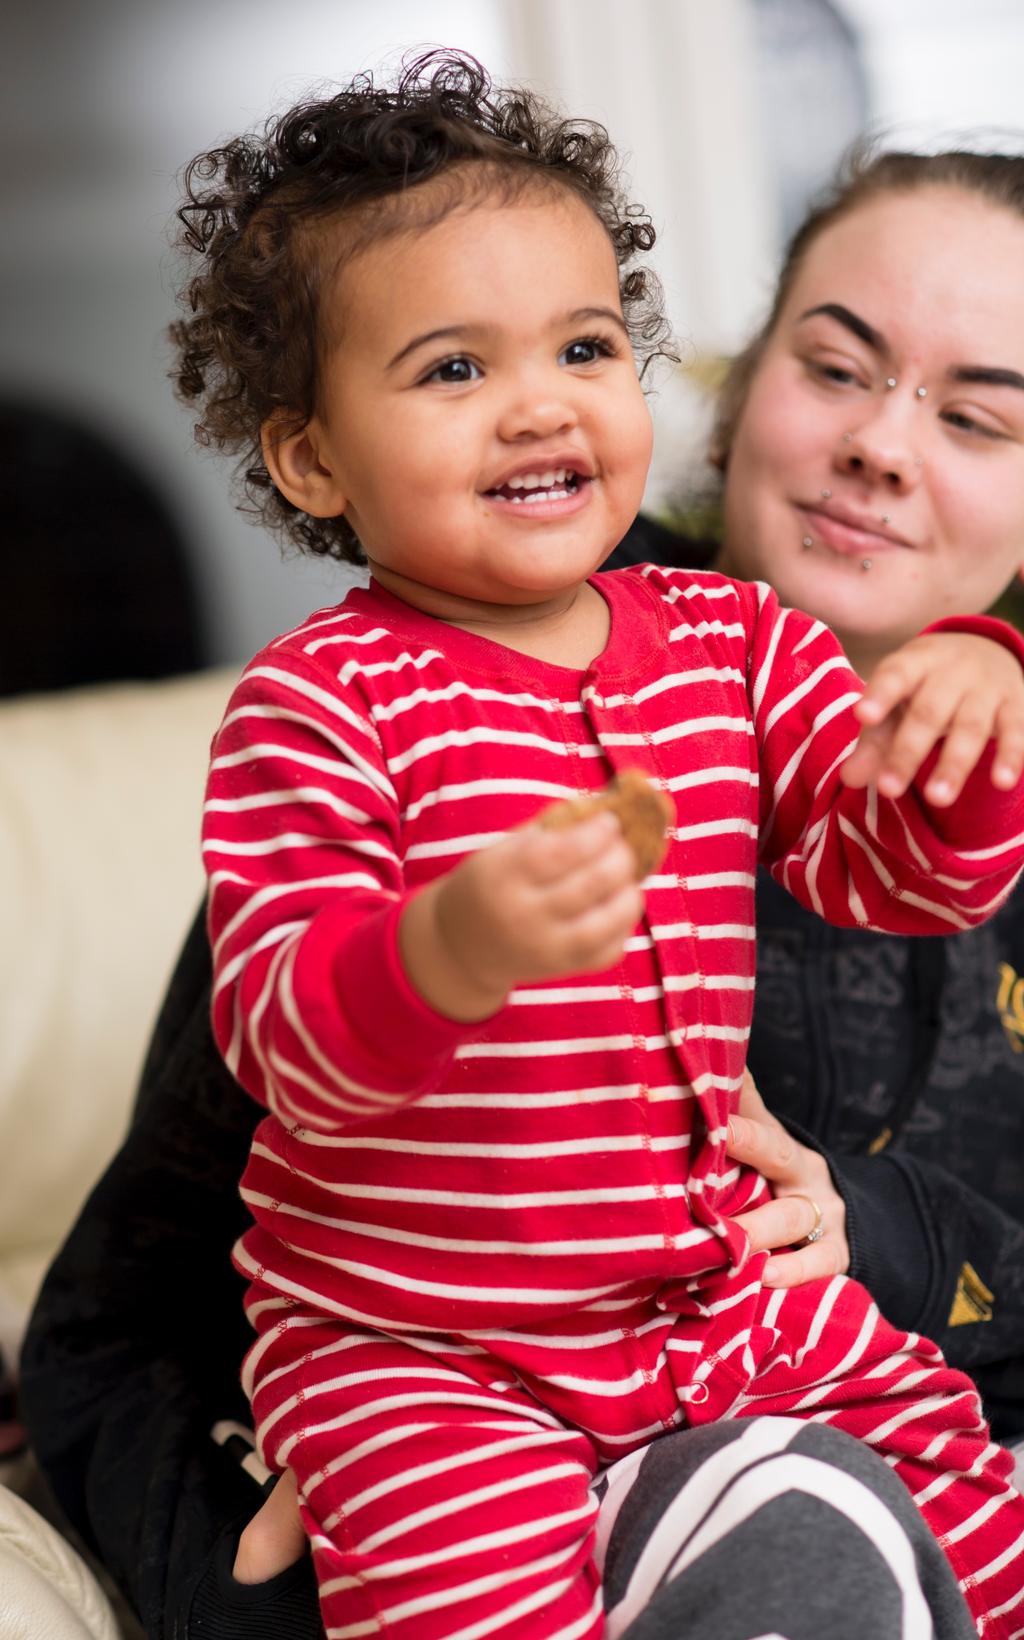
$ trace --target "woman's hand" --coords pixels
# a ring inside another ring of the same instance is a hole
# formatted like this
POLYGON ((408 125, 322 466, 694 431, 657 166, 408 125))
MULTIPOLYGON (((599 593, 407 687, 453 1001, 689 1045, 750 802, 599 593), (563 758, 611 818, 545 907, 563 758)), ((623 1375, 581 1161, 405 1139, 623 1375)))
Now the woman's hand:
POLYGON ((937 807, 952 804, 992 738, 997 742, 991 775, 993 785, 1008 791, 1017 783, 1024 768, 1024 671, 1015 655, 1001 644, 975 634, 942 632, 922 635, 889 655, 876 669, 855 711, 864 726, 855 749, 840 771, 844 783, 854 788, 874 784, 884 798, 901 796, 936 743, 944 738, 942 750, 924 789, 925 798, 937 807))
POLYGON ((286 1469, 263 1504, 241 1533, 233 1567, 233 1576, 237 1582, 250 1585, 266 1582, 296 1563, 306 1550, 307 1538, 299 1515, 296 1480, 292 1471, 286 1469))
POLYGON ((845 1204, 833 1185, 825 1158, 795 1140, 765 1106, 748 1070, 741 1090, 738 1113, 730 1118, 727 1152, 736 1161, 754 1167, 770 1184, 776 1199, 737 1217, 734 1222, 747 1234, 751 1251, 792 1249, 768 1260, 762 1277, 766 1286, 785 1288, 847 1272, 851 1258, 845 1232, 845 1204), (812 1203, 820 1207, 823 1236, 807 1247, 792 1248, 815 1228, 812 1203))

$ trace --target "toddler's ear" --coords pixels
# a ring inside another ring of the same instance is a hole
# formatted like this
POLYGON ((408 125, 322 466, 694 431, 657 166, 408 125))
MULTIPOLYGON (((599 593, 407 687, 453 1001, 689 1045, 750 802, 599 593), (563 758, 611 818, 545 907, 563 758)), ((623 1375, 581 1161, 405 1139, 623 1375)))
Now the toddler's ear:
POLYGON ((300 510, 316 517, 337 517, 345 511, 347 499, 339 481, 325 461, 325 454, 318 424, 315 420, 299 425, 285 412, 278 412, 263 423, 261 430, 262 450, 270 477, 279 491, 300 510))

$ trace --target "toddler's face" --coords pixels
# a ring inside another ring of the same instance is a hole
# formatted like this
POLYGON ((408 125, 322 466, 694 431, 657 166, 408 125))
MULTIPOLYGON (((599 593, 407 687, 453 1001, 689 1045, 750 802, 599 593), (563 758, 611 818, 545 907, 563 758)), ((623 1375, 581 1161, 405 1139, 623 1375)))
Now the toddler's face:
POLYGON ((335 341, 325 363, 320 412, 306 430, 320 470, 328 475, 325 508, 346 512, 378 576, 410 603, 455 620, 465 604, 526 605, 541 603, 584 580, 616 545, 640 507, 650 457, 651 425, 622 318, 615 256, 603 227, 582 203, 562 193, 499 206, 485 203, 458 209, 433 228, 401 235, 372 246, 342 270, 326 320, 335 341))

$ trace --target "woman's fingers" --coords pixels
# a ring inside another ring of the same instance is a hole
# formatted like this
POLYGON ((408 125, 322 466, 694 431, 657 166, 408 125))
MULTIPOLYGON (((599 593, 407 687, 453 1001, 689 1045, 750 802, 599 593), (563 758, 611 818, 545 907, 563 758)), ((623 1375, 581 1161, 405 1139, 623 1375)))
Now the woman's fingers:
POLYGON ((848 1268, 848 1254, 844 1263, 845 1239, 826 1237, 808 1247, 774 1255, 767 1262, 762 1273, 763 1285, 773 1288, 788 1289, 815 1280, 828 1279, 836 1275, 845 1273, 848 1268))
POLYGON ((770 1251, 779 1248, 789 1248, 810 1235, 819 1223, 819 1208, 812 1197, 798 1192, 780 1196, 744 1214, 737 1216, 734 1221, 747 1235, 751 1252, 770 1251))
POLYGON ((746 1235, 751 1252, 773 1252, 765 1266, 762 1278, 767 1286, 788 1287, 845 1272, 849 1267, 849 1249, 845 1232, 845 1202, 836 1190, 825 1158, 797 1141, 766 1108, 749 1072, 745 1072, 737 1112, 730 1117, 726 1150, 733 1159, 756 1169, 773 1188, 773 1198, 733 1219, 746 1235), (807 1247, 795 1247, 820 1225, 822 1235, 807 1247))

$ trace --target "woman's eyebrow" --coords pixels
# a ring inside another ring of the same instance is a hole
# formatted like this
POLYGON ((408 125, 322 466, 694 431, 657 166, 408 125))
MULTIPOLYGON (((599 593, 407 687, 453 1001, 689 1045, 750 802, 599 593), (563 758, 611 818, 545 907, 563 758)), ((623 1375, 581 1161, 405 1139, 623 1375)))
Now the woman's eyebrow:
POLYGON ((1011 368, 974 365, 957 366, 950 370, 949 375, 952 380, 959 382, 1012 387, 1024 391, 1024 374, 1011 368))
POLYGON ((883 356, 888 356, 890 351, 889 345, 883 336, 862 318, 844 305, 833 302, 828 302, 812 308, 800 315, 799 323, 818 315, 831 317, 848 329, 868 346, 883 356))

